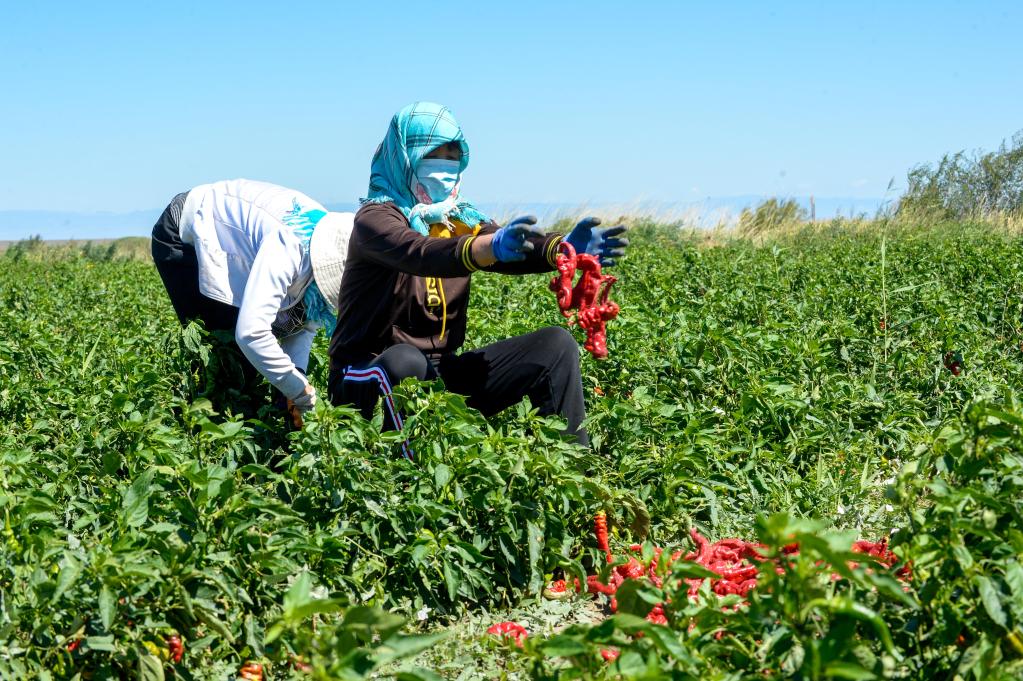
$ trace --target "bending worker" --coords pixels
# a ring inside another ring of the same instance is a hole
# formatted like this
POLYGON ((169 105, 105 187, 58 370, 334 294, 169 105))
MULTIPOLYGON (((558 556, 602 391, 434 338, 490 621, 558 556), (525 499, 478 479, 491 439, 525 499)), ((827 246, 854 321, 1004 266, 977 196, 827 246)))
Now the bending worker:
POLYGON ((205 184, 176 196, 157 221, 152 233, 152 255, 180 323, 200 319, 208 330, 230 330, 247 362, 245 369, 247 378, 259 373, 287 400, 296 426, 301 424, 301 415, 314 406, 317 393, 305 376, 313 337, 320 327, 333 332, 345 245, 354 217, 349 213, 328 213, 323 206, 298 191, 266 183, 240 179, 205 184))

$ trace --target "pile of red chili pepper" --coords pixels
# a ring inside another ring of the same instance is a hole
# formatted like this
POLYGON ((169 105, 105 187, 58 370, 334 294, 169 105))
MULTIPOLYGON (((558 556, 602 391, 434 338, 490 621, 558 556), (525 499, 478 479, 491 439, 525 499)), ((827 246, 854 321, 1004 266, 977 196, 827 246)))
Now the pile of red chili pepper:
MULTIPOLYGON (((710 589, 719 596, 736 595, 746 597, 757 585, 758 564, 765 561, 764 545, 733 538, 723 539, 712 543, 693 528, 689 533, 697 547, 695 551, 683 555, 682 551, 673 552, 668 560, 668 565, 679 559, 695 562, 720 576, 710 580, 710 589)), ((587 592, 602 593, 611 596, 611 611, 617 612, 617 603, 614 595, 625 580, 646 577, 659 588, 663 582, 658 573, 663 551, 655 547, 655 555, 647 566, 634 557, 630 557, 626 563, 613 567, 608 583, 602 583, 597 575, 587 576, 587 592)), ((878 542, 857 541, 851 546, 852 551, 874 557, 879 563, 890 568, 899 563, 899 558, 887 547, 887 537, 878 542)), ((598 513, 595 522, 598 548, 605 552, 608 562, 613 562, 614 558, 607 544, 606 519, 602 513, 598 513)), ((704 578, 685 579, 688 586, 688 596, 692 599, 697 598, 704 578)), ((656 605, 646 618, 657 623, 666 623, 662 605, 656 605)), ((895 573, 898 578, 909 579, 911 567, 903 564, 895 573)), ((796 555, 799 551, 798 544, 790 544, 782 548, 783 555, 796 555)), ((631 545, 628 550, 638 554, 643 548, 639 545, 631 545)))
POLYGON ((570 326, 577 322, 587 335, 584 347, 596 359, 606 358, 608 354, 606 342, 606 322, 617 317, 620 307, 609 299, 611 286, 618 280, 613 276, 602 274, 600 262, 596 256, 576 253, 572 245, 566 242, 561 242, 556 260, 558 273, 550 282, 550 289, 555 292, 562 315, 568 319, 570 326), (581 274, 579 281, 573 285, 573 280, 577 269, 581 274))
MULTIPOLYGON (((655 547, 653 556, 648 565, 638 559, 643 547, 634 543, 628 550, 635 555, 629 557, 627 562, 613 567, 606 583, 597 575, 589 575, 586 580, 586 592, 601 593, 610 597, 610 610, 617 613, 616 591, 626 580, 646 578, 660 588, 663 580, 660 575, 670 571, 670 564, 680 559, 696 562, 719 576, 710 580, 710 590, 719 596, 738 595, 744 598, 756 587, 759 564, 765 561, 764 545, 734 538, 724 539, 712 543, 693 528, 689 533, 696 546, 696 550, 685 554, 680 550, 671 554, 667 561, 667 571, 660 568, 664 550, 655 547)), ((851 548, 853 552, 871 556, 890 569, 901 561, 888 547, 886 537, 879 542, 855 541, 851 548)), ((602 511, 595 514, 594 525, 597 547, 605 554, 608 564, 615 561, 609 546, 606 514, 602 511)), ((526 630, 516 623, 506 622, 492 626, 487 632, 496 635, 513 635, 518 646, 527 635, 526 630)), ((572 595, 565 580, 556 580, 544 592, 545 597, 557 599, 572 595)), ((655 624, 668 624, 663 604, 656 604, 645 618, 655 624)), ((689 599, 696 599, 705 580, 701 578, 686 579, 689 599)), ((894 573, 899 579, 910 579, 911 567, 906 563, 894 573)), ((793 543, 782 548, 783 555, 796 555, 799 551, 798 544, 793 543)), ((607 651, 606 660, 615 658, 614 651, 607 651)), ((574 591, 581 587, 576 580, 574 591)))

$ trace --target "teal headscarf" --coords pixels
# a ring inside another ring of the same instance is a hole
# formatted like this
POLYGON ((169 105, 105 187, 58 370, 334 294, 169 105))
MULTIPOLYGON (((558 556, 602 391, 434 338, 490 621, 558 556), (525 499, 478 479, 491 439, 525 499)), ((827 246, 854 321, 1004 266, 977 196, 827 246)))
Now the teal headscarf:
MULTIPOLYGON (((282 222, 293 230, 294 234, 298 237, 304 254, 308 254, 313 231, 320 220, 326 215, 325 211, 318 209, 304 209, 297 200, 293 199, 292 209, 283 216, 282 222)), ((304 292, 303 301, 306 320, 317 323, 323 327, 327 336, 333 335, 337 320, 332 307, 321 292, 314 278, 304 292)))
POLYGON ((438 203, 423 203, 412 193, 416 167, 426 154, 444 144, 455 141, 461 146, 462 154, 459 170, 459 180, 469 161, 469 149, 460 127, 448 108, 439 104, 427 102, 417 102, 403 108, 393 116, 386 135, 373 156, 368 196, 361 203, 394 203, 409 220, 411 227, 421 234, 428 235, 430 224, 447 222, 453 218, 472 228, 489 219, 470 202, 458 197, 457 189, 454 197, 438 203))

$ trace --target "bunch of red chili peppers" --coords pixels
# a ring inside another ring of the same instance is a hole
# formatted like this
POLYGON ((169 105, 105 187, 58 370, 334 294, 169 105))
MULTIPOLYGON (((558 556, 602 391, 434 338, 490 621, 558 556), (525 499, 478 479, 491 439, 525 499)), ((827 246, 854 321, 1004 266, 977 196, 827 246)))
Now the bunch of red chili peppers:
POLYGON ((596 256, 576 253, 572 245, 566 242, 561 242, 556 260, 558 273, 550 282, 550 289, 555 292, 562 315, 568 319, 570 326, 577 322, 587 335, 584 347, 596 360, 608 357, 606 341, 606 322, 617 317, 620 307, 609 299, 611 286, 618 280, 613 276, 602 274, 600 262, 596 256), (573 280, 577 269, 581 274, 579 281, 573 287, 573 280))

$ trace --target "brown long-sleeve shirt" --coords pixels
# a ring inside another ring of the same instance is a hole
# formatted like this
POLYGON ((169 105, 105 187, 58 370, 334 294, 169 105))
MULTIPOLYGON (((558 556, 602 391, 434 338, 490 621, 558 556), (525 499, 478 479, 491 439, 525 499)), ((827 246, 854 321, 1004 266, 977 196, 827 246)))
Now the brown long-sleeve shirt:
POLYGON ((477 236, 495 232, 500 227, 493 223, 484 223, 477 233, 448 238, 423 236, 411 228, 408 220, 393 203, 363 205, 356 215, 340 289, 338 323, 331 339, 329 351, 332 371, 373 357, 392 345, 407 343, 434 357, 457 351, 464 342, 471 273, 478 270, 514 274, 540 273, 555 269, 555 259, 562 236, 555 234, 533 239, 534 249, 523 262, 497 263, 482 269, 471 258, 471 243, 477 236))

